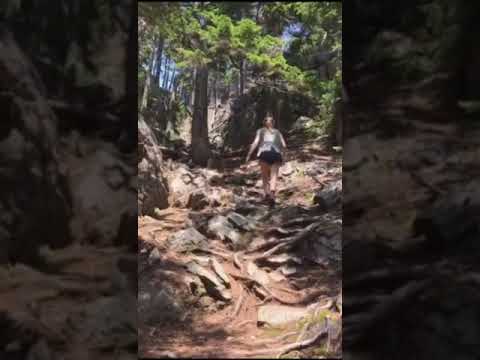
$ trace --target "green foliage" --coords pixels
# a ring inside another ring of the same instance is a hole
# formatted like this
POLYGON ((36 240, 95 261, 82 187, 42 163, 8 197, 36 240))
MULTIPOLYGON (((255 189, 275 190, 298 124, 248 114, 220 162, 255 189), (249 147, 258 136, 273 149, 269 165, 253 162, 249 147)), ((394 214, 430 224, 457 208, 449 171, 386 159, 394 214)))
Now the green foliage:
MULTIPOLYGON (((143 3, 139 4, 139 82, 143 77, 150 57, 155 48, 155 40, 162 37, 168 45, 163 49, 181 70, 183 74, 190 74, 192 70, 198 66, 207 66, 223 84, 228 86, 238 80, 239 72, 246 69, 253 71, 253 76, 267 87, 278 88, 282 91, 294 91, 315 99, 318 106, 318 115, 315 123, 318 129, 324 129, 333 120, 332 111, 333 105, 339 96, 341 80, 341 3, 329 2, 278 2, 266 3, 244 2, 187 2, 143 3), (327 79, 321 76, 317 68, 312 68, 312 58, 320 51, 334 53, 332 63, 335 70, 330 72, 327 79), (281 35, 288 27, 291 37, 289 48, 285 51, 286 47, 281 35)), ((187 88, 192 80, 190 76, 182 76, 179 82, 187 88)))

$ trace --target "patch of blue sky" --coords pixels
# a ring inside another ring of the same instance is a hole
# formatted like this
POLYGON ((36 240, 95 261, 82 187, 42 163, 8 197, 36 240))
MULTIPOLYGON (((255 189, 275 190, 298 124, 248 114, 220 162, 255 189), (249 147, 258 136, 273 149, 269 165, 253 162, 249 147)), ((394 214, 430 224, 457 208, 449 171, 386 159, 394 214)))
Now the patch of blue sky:
POLYGON ((287 47, 291 44, 290 43, 293 38, 292 34, 298 33, 302 29, 300 23, 292 23, 294 24, 290 24, 286 27, 285 27, 281 37, 283 42, 282 48, 284 51, 289 48, 287 47))

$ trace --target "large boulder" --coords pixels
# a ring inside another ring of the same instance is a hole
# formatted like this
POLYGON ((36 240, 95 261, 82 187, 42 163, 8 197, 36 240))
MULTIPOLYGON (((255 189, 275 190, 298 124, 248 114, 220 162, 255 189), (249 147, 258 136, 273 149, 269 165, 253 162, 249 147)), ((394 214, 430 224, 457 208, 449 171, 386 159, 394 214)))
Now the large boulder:
POLYGON ((70 225, 75 241, 81 243, 94 243, 106 245, 117 244, 128 244, 132 246, 138 243, 135 234, 135 226, 137 209, 133 206, 137 193, 134 180, 136 176, 134 158, 128 158, 123 154, 112 144, 83 138, 77 135, 76 141, 70 140, 71 146, 79 146, 83 147, 82 153, 76 153, 68 148, 63 149, 62 160, 68 169, 68 184, 72 190, 73 216, 70 225))
POLYGON ((0 103, 3 109, 8 109, 3 115, 0 127, 0 148, 2 187, 0 198, 0 262, 16 260, 30 262, 35 260, 38 248, 43 242, 55 247, 65 246, 71 239, 68 224, 71 215, 69 195, 63 171, 59 165, 57 153, 58 135, 56 128, 57 119, 45 100, 46 94, 39 75, 17 44, 9 31, 0 26, 0 76, 2 80, 0 86, 0 103))
POLYGON ((150 127, 143 118, 142 116, 139 115, 138 126, 138 210, 140 215, 153 215, 155 208, 166 208, 168 205, 168 185, 163 175, 161 166, 162 164, 162 154, 156 138, 150 127))

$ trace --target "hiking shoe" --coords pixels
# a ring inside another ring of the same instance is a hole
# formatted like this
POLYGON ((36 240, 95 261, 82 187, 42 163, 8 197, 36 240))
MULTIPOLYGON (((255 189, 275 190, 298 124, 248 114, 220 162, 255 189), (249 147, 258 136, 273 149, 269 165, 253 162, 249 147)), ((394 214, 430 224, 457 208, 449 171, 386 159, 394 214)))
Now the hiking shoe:
POLYGON ((269 196, 268 199, 268 203, 270 207, 273 207, 275 204, 275 198, 273 196, 269 196))

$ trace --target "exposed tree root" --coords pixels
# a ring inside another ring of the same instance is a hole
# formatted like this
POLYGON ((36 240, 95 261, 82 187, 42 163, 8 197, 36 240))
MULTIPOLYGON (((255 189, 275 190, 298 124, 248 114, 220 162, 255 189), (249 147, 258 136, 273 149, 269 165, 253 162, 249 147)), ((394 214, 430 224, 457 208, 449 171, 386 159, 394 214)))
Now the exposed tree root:
POLYGON ((327 335, 328 335, 328 330, 327 326, 324 326, 315 336, 307 340, 301 341, 291 344, 285 346, 281 348, 277 356, 277 358, 279 358, 284 354, 289 352, 307 347, 313 344, 319 340, 321 338, 327 335))
POLYGON ((257 320, 248 319, 250 320, 246 320, 239 322, 241 323, 239 323, 234 326, 240 327, 244 325, 246 325, 250 323, 257 323, 257 320))
POLYGON ((234 253, 233 256, 234 265, 242 272, 243 272, 243 268, 241 260, 239 258, 241 254, 242 253, 234 253))
POLYGON ((269 250, 260 255, 249 257, 249 260, 256 261, 254 262, 266 259, 270 256, 277 252, 280 249, 291 246, 291 244, 283 242, 283 243, 278 244, 269 250))
MULTIPOLYGON (((292 351, 301 349, 309 346, 315 343, 323 337, 328 335, 328 330, 327 326, 323 326, 320 330, 316 335, 309 339, 302 341, 293 343, 279 348, 278 350, 277 359, 284 354, 292 351)), ((271 356, 274 351, 270 349, 264 349, 250 352, 240 352, 240 351, 235 354, 240 357, 248 357, 250 358, 256 356, 265 356, 269 355, 271 356)))
POLYGON ((273 344, 284 340, 298 333, 297 331, 292 331, 281 335, 272 339, 268 339, 256 341, 253 343, 256 345, 262 345, 273 344))
POLYGON ((230 317, 231 318, 235 318, 238 314, 242 304, 245 292, 245 291, 242 285, 241 288, 241 293, 238 300, 236 304, 233 312, 230 317))
POLYGON ((228 261, 230 261, 232 260, 232 256, 215 250, 209 249, 202 249, 198 251, 209 253, 220 257, 228 261))

